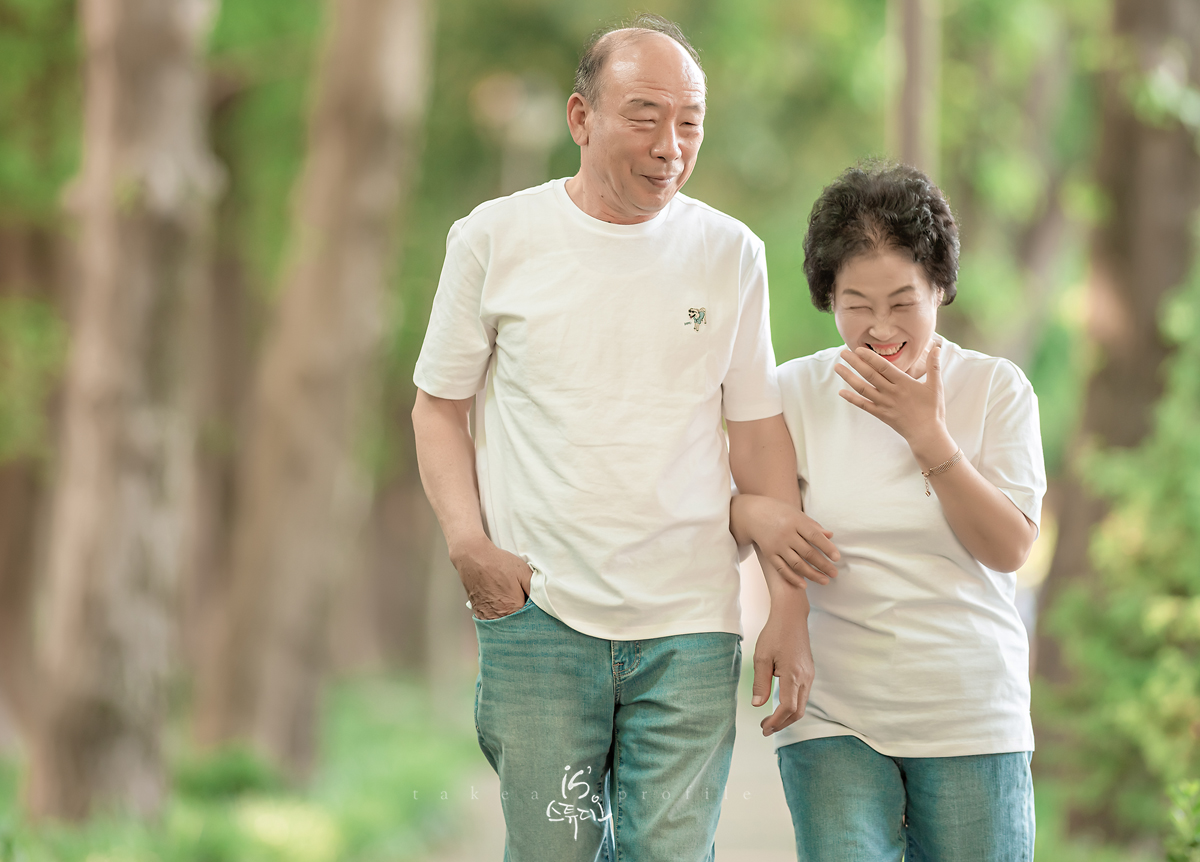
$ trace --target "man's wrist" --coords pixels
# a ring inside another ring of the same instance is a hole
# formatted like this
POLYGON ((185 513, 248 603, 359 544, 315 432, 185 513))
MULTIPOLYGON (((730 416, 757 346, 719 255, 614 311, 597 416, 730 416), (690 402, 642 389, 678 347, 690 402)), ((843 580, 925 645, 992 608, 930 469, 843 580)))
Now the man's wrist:
POLYGON ((777 610, 790 616, 797 615, 807 618, 809 611, 809 603, 806 589, 792 584, 776 572, 774 577, 768 577, 767 582, 770 599, 770 612, 774 614, 777 610))
POLYGON ((451 562, 458 568, 461 561, 479 556, 494 546, 483 530, 477 530, 454 535, 454 537, 447 536, 447 545, 451 562))

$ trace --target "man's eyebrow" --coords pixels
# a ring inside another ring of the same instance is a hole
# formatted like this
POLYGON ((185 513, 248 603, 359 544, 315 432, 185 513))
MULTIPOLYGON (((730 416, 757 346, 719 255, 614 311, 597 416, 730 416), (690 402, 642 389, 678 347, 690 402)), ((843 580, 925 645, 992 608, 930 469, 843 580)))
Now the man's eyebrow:
MULTIPOLYGON (((640 108, 658 108, 663 106, 659 103, 649 99, 637 98, 631 98, 626 103, 627 107, 640 108)), ((685 110, 704 112, 706 103, 702 102, 688 104, 681 107, 685 110)))

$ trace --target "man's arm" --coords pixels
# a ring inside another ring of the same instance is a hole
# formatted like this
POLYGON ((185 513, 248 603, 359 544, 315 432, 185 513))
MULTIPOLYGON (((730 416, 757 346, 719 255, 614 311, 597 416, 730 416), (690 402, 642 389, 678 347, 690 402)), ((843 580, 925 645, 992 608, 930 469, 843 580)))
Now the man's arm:
MULTIPOLYGON (((767 622, 757 641, 754 658, 753 706, 761 706, 769 700, 773 676, 779 676, 780 706, 760 724, 766 736, 788 726, 803 715, 814 674, 807 628, 809 605, 802 577, 794 575, 795 583, 786 579, 774 562, 761 559, 760 560, 771 598, 771 607, 767 622)), ((781 414, 767 419, 744 422, 727 421, 731 471, 739 492, 770 497, 793 506, 798 513, 801 505, 793 444, 781 414)), ((823 555, 814 550, 810 556, 815 561, 836 575, 836 570, 823 555)), ((828 537, 812 522, 821 539, 828 545, 828 537)), ((838 553, 829 545, 832 556, 838 553)))
POLYGON ((476 480, 474 443, 470 434, 469 415, 474 398, 455 400, 437 398, 419 388, 412 415, 418 464, 422 483, 446 538, 451 560, 458 571, 477 617, 489 620, 512 613, 523 605, 529 592, 531 573, 527 564, 518 557, 495 546, 484 532, 476 480))

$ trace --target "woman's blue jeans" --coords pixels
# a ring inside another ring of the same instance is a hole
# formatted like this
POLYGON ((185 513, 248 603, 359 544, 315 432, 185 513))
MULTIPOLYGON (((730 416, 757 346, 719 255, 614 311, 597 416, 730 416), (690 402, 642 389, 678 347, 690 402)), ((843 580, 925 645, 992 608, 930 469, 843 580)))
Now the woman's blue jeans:
POLYGON ((1030 752, 951 757, 895 758, 882 755, 854 736, 839 736, 799 742, 780 748, 777 753, 785 793, 792 816, 800 862, 952 862, 1026 862, 1033 859, 1035 825, 1033 788, 1030 772, 1030 752))
POLYGON ((740 637, 727 633, 701 633, 635 641, 611 641, 582 635, 528 602, 518 612, 495 620, 476 620, 480 666, 476 703, 476 725, 480 746, 500 778, 502 804, 507 827, 505 861, 512 862, 701 862, 714 857, 714 836, 734 742, 736 695, 741 660, 740 637))

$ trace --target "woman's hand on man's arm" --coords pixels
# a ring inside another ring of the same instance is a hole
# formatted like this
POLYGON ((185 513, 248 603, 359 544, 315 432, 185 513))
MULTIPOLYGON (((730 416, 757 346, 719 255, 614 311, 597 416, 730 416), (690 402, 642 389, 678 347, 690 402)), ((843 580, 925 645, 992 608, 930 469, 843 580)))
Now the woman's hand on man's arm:
POLYGON ((805 578, 823 585, 837 575, 836 561, 841 557, 831 540, 833 535, 796 506, 769 497, 752 494, 739 494, 732 497, 730 512, 731 531, 739 545, 756 544, 762 560, 793 586, 805 588, 805 578))

